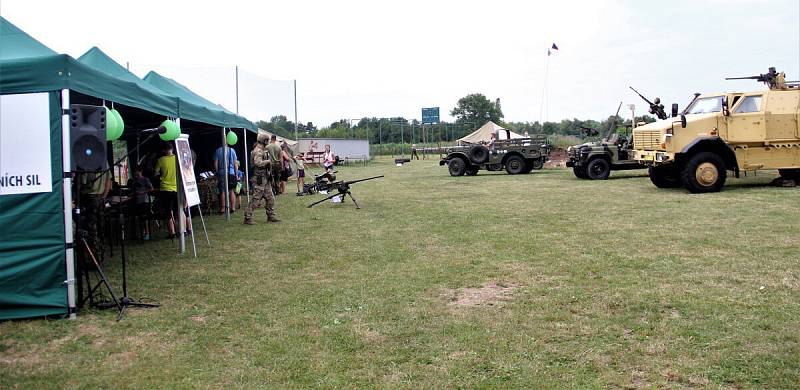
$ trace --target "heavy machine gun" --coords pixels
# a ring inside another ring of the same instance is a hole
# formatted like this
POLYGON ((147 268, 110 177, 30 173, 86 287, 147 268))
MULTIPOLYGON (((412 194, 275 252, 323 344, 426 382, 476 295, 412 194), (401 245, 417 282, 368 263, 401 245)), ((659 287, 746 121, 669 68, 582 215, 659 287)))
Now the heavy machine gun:
POLYGON ((796 88, 800 87, 800 81, 785 81, 785 72, 777 72, 775 67, 769 67, 767 74, 760 74, 756 76, 738 77, 733 77, 725 78, 725 80, 736 80, 751 79, 765 84, 772 90, 784 90, 790 88, 796 88))
POLYGON ((598 130, 594 128, 581 125, 580 124, 580 128, 585 137, 591 137, 599 135, 599 131, 598 130))
POLYGON ((353 201, 357 209, 361 209, 356 199, 353 196, 350 190, 350 185, 360 182, 376 179, 385 177, 382 175, 376 176, 362 179, 347 181, 340 181, 329 183, 328 182, 327 186, 330 191, 336 190, 337 192, 327 197, 313 203, 307 207, 310 208, 318 204, 338 196, 343 202, 345 195, 350 197, 353 201))
POLYGON ((653 115, 662 120, 668 119, 668 117, 664 109, 664 105, 661 103, 660 98, 656 97, 653 102, 649 100, 641 94, 635 89, 630 86, 628 87, 632 90, 642 99, 649 105, 649 113, 653 115))
POLYGON ((620 102, 620 103, 612 121, 609 124, 609 126, 604 136, 603 140, 607 142, 611 139, 612 135, 612 134, 616 132, 616 127, 617 121, 619 117, 619 112, 621 108, 622 104, 622 102, 620 102))

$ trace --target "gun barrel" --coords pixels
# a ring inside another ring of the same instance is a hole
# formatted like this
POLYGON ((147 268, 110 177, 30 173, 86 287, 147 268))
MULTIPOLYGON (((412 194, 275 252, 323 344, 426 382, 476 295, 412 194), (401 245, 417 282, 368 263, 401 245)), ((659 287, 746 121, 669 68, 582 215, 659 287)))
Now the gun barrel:
POLYGON ((384 177, 384 175, 378 175, 380 176, 368 177, 370 178, 359 179, 351 181, 344 182, 344 184, 348 184, 347 185, 359 182, 368 181, 366 180, 371 180, 384 177))
POLYGON ((748 76, 746 77, 728 77, 724 79, 727 80, 737 80, 752 79, 756 80, 762 78, 762 76, 748 76))

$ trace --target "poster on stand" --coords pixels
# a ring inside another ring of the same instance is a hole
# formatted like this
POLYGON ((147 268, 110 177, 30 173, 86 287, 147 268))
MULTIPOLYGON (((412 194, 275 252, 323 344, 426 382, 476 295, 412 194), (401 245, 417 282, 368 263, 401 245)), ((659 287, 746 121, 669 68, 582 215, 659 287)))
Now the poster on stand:
POLYGON ((189 144, 188 135, 182 134, 179 138, 175 140, 177 156, 184 195, 188 206, 195 206, 201 203, 196 179, 194 173, 194 163, 191 149, 189 144))

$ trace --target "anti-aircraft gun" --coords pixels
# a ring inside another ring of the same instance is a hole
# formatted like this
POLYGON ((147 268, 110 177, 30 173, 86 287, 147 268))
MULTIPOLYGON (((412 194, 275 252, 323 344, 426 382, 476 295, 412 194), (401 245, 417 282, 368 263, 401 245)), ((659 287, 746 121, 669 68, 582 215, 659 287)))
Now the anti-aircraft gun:
POLYGON ((638 169, 644 167, 634 160, 631 152, 632 146, 628 138, 621 139, 617 133, 617 123, 622 103, 621 101, 603 136, 602 140, 575 145, 568 148, 566 166, 573 168, 573 172, 577 178, 583 179, 600 180, 607 179, 611 171, 616 170, 638 169))
POLYGON ((664 105, 661 103, 660 98, 656 97, 652 102, 649 100, 635 89, 630 86, 628 87, 632 90, 642 99, 649 105, 649 113, 653 115, 662 120, 668 119, 668 117, 664 109, 664 105))
POLYGON ((775 67, 769 67, 767 73, 754 76, 740 77, 729 77, 724 80, 738 80, 749 79, 764 83, 768 86, 770 90, 785 90, 791 88, 800 88, 800 81, 785 81, 785 72, 777 72, 775 67))
POLYGON ((353 201, 357 209, 360 209, 360 207, 356 200, 352 195, 350 189, 350 185, 360 182, 376 179, 385 177, 383 175, 376 176, 362 179, 347 181, 339 181, 326 184, 329 191, 337 190, 337 192, 327 197, 313 203, 308 206, 308 209, 318 204, 338 196, 343 202, 345 195, 350 197, 353 201))

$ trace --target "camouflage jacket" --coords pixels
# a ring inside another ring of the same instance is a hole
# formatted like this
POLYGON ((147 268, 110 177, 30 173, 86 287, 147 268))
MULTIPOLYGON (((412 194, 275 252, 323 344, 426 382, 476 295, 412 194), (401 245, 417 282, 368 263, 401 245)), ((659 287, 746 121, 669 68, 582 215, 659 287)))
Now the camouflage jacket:
POLYGON ((256 143, 253 149, 251 154, 252 156, 253 174, 254 177, 260 177, 265 178, 270 176, 271 161, 265 147, 260 143, 256 143))

